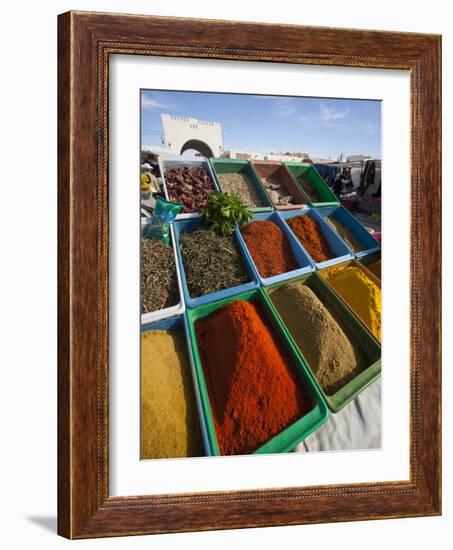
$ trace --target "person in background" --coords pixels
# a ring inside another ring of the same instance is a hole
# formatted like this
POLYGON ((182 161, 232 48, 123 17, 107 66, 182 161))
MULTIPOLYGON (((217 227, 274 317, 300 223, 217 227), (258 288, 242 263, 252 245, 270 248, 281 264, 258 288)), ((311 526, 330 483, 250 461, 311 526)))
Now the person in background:
POLYGON ((342 176, 340 172, 337 172, 335 176, 333 187, 333 190, 335 194, 339 197, 342 191, 343 187, 343 183, 342 176))
POLYGON ((145 163, 141 165, 141 191, 148 191, 151 193, 160 193, 160 188, 157 179, 153 174, 151 165, 149 163, 145 163))

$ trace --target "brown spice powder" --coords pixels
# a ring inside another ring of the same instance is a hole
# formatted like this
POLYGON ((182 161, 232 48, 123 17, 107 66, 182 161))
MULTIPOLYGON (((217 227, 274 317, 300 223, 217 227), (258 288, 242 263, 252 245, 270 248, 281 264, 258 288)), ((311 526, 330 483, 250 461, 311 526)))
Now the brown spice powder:
POLYGON ((241 231, 243 238, 260 274, 263 278, 267 278, 297 269, 298 265, 296 261, 289 242, 282 229, 275 223, 271 221, 257 220, 244 225, 241 231))
POLYGON ((332 395, 366 368, 366 359, 360 349, 351 341, 323 303, 311 289, 302 282, 296 282, 281 287, 271 294, 271 299, 304 356, 309 366, 327 395, 332 395))
POLYGON ((330 250, 329 246, 319 226, 319 223, 308 215, 296 216, 286 221, 308 253, 316 263, 322 262, 333 258, 334 257, 330 250))

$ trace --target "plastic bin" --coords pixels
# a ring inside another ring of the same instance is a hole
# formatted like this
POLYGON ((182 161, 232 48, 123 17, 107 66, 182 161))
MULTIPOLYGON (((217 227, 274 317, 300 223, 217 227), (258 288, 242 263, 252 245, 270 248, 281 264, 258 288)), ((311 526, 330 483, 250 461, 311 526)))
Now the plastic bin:
POLYGON ((276 212, 260 213, 254 215, 250 223, 259 220, 265 220, 274 222, 282 229, 289 242, 296 261, 299 267, 294 270, 267 278, 261 276, 255 263, 240 232, 239 231, 240 239, 245 249, 247 257, 254 270, 255 274, 261 285, 266 286, 285 280, 309 273, 315 269, 314 264, 299 242, 276 212))
MULTIPOLYGON (((366 322, 366 319, 363 319, 346 298, 346 297, 331 285, 327 279, 326 276, 329 272, 337 266, 332 266, 334 267, 324 269, 318 272, 323 279, 332 291, 334 293, 342 300, 351 312, 363 325, 373 338, 377 339, 372 333, 366 322)), ((380 289, 381 287, 381 280, 377 277, 359 262, 355 260, 352 261, 348 261, 341 265, 342 268, 346 268, 348 266, 352 266, 357 268, 364 272, 369 279, 380 289)))
POLYGON ((379 377, 381 372, 381 347, 341 300, 317 273, 312 274, 269 287, 263 290, 272 310, 281 323, 289 340, 295 348, 304 365, 307 366, 313 380, 328 406, 333 413, 337 412, 358 396, 359 394, 379 377), (272 302, 272 293, 283 285, 299 281, 305 282, 328 309, 334 318, 339 324, 350 340, 364 352, 370 365, 333 395, 326 394, 318 382, 302 352, 281 317, 276 307, 272 302))
POLYGON ((379 251, 360 258, 359 257, 359 262, 371 273, 376 277, 381 280, 381 276, 379 276, 369 268, 369 265, 377 261, 381 260, 381 251, 379 251))
POLYGON ((283 328, 273 313, 261 289, 257 289, 236 296, 221 300, 199 307, 194 310, 187 310, 186 315, 189 336, 192 342, 193 360, 195 370, 198 377, 200 392, 212 454, 220 455, 206 382, 196 340, 195 325, 198 320, 210 314, 226 304, 239 299, 249 301, 255 301, 261 305, 261 309, 270 323, 276 338, 286 353, 313 405, 313 409, 301 418, 272 438, 251 454, 264 454, 288 452, 319 427, 326 422, 329 414, 322 396, 316 384, 312 382, 312 377, 305 365, 300 359, 296 351, 287 339, 283 328))
POLYGON ((250 163, 246 160, 222 158, 211 158, 209 161, 216 179, 216 182, 220 191, 226 192, 222 187, 219 176, 221 174, 238 173, 247 175, 258 192, 263 205, 248 208, 254 212, 262 212, 272 210, 272 204, 265 190, 250 163))
POLYGON ((141 327, 141 332, 160 330, 184 332, 187 344, 187 349, 193 384, 195 400, 197 408, 200 427, 200 430, 205 456, 212 456, 211 449, 209 442, 208 432, 204 415, 197 375, 194 366, 192 356, 193 354, 191 340, 189 337, 187 329, 187 322, 184 315, 178 315, 170 318, 151 323, 147 323, 141 327))
MULTIPOLYGON (((204 157, 199 159, 182 157, 176 158, 165 158, 160 155, 158 161, 162 179, 164 193, 167 200, 170 200, 168 193, 165 176, 165 171, 172 168, 200 166, 204 168, 213 181, 214 188, 213 192, 219 190, 217 183, 208 160, 204 157)), ((176 216, 176 220, 192 219, 201 217, 201 212, 194 212, 192 213, 181 213, 176 216)))
POLYGON ((312 164, 308 163, 302 163, 285 161, 285 164, 289 172, 306 197, 307 197, 307 202, 312 206, 333 206, 339 204, 339 200, 320 175, 312 164), (299 181, 299 177, 305 179, 308 183, 317 193, 319 195, 320 201, 312 201, 299 181))
MULTIPOLYGON (((175 262, 179 301, 176 305, 166 308, 147 313, 141 313, 141 325, 176 315, 182 314, 185 310, 185 304, 183 298, 183 291, 181 281, 181 276, 176 248, 175 245, 175 233, 172 225, 170 225, 170 237, 171 241, 170 245, 172 246, 175 262)), ((142 224, 142 231, 145 231, 146 224, 142 224)), ((141 308, 141 301, 140 303, 140 310, 141 308)))
POLYGON ((280 210, 292 210, 306 207, 306 197, 294 181, 283 162, 277 161, 265 161, 253 160, 251 163, 263 187, 268 193, 269 198, 275 209, 280 210), (276 204, 273 200, 265 185, 266 179, 271 183, 277 183, 282 187, 286 194, 293 197, 293 203, 285 205, 276 204))
POLYGON ((343 225, 346 229, 350 231, 353 235, 363 247, 363 250, 359 251, 351 250, 356 258, 360 258, 378 251, 381 249, 381 245, 349 211, 344 206, 337 206, 335 207, 331 207, 317 208, 316 211, 321 218, 333 218, 343 225))
POLYGON ((187 307, 192 308, 220 299, 226 298, 235 294, 253 289, 259 287, 259 282, 254 270, 251 265, 242 239, 237 228, 234 233, 243 261, 244 265, 249 276, 249 282, 236 286, 198 297, 191 297, 188 289, 183 259, 180 248, 180 238, 182 233, 195 231, 194 230, 207 227, 201 219, 196 220, 187 220, 174 223, 175 233, 175 242, 182 283, 182 290, 185 302, 187 307))
POLYGON ((323 219, 314 208, 307 209, 296 211, 278 212, 277 214, 283 221, 287 229, 296 240, 298 244, 304 251, 311 260, 318 270, 320 269, 346 261, 354 258, 354 255, 344 242, 338 235, 323 219), (334 257, 328 260, 321 262, 315 262, 305 249, 286 221, 292 217, 303 216, 308 215, 319 223, 320 230, 327 241, 330 250, 334 257))

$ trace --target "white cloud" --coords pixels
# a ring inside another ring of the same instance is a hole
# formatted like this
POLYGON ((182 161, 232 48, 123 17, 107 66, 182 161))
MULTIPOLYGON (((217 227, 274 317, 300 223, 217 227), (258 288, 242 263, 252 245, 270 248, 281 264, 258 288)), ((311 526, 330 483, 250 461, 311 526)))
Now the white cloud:
POLYGON ((149 94, 143 94, 141 100, 141 105, 143 109, 154 110, 154 109, 173 110, 178 110, 179 106, 175 103, 170 101, 166 101, 165 99, 158 99, 149 94))
POLYGON ((291 98, 280 98, 275 102, 274 107, 277 115, 283 117, 290 116, 294 115, 297 111, 296 102, 291 98))
POLYGON ((319 102, 318 105, 319 110, 311 113, 302 114, 298 119, 302 122, 312 122, 324 125, 325 126, 333 126, 338 121, 346 119, 350 113, 350 109, 348 108, 342 110, 338 109, 334 106, 330 106, 324 103, 319 102))
POLYGON ((331 107, 323 103, 319 103, 320 117, 322 121, 329 122, 346 118, 350 112, 349 108, 342 110, 338 110, 333 106, 331 107))

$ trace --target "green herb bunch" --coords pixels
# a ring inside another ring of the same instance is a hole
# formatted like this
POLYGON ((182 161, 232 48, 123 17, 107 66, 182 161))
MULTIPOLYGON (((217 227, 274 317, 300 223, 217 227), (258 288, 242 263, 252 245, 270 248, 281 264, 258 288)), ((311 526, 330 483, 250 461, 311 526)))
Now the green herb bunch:
POLYGON ((252 213, 245 205, 237 194, 224 193, 220 192, 214 192, 209 195, 207 203, 207 207, 203 210, 203 218, 217 233, 224 236, 233 234, 235 224, 241 225, 250 221, 252 213))

